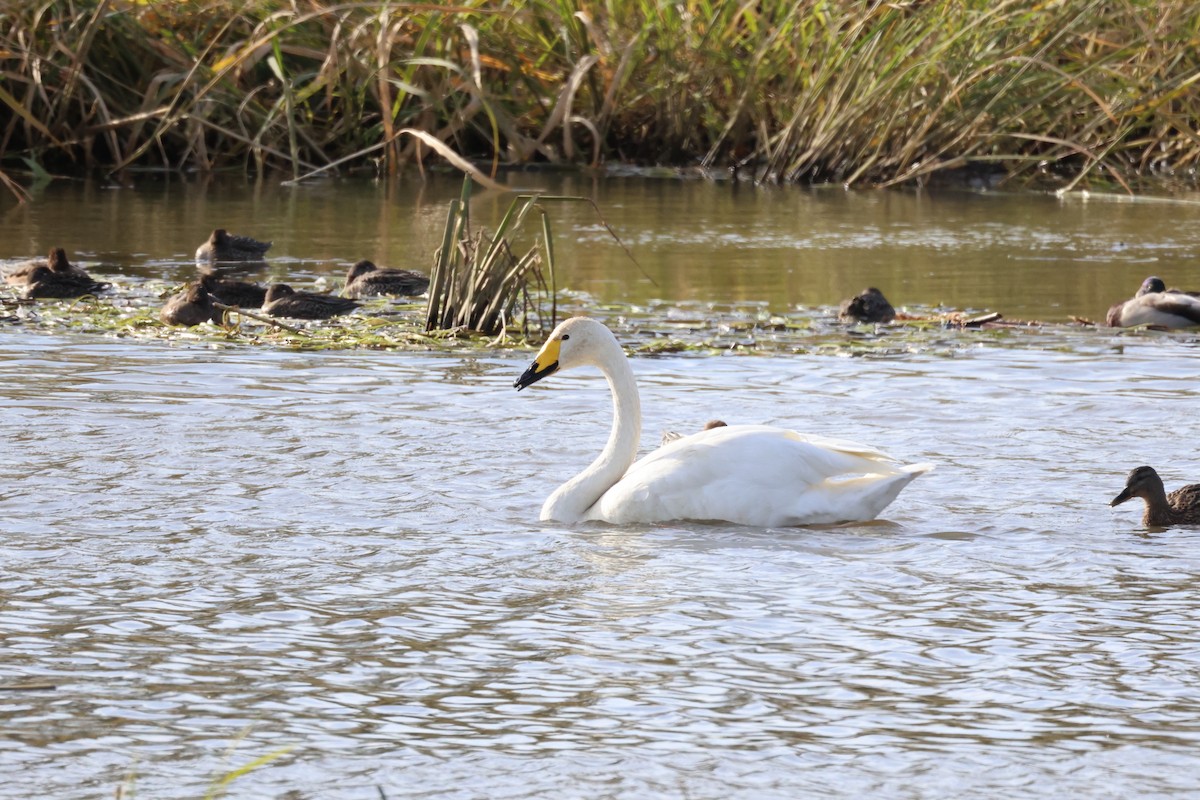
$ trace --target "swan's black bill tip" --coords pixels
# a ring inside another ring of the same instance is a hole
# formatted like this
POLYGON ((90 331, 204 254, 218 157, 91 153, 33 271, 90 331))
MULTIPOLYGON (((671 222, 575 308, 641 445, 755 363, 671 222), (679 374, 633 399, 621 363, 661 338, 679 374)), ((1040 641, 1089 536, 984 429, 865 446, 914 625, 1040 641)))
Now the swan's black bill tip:
POLYGON ((539 368, 539 363, 535 360, 530 366, 513 384, 518 391, 555 372, 559 367, 557 360, 544 368, 539 368))

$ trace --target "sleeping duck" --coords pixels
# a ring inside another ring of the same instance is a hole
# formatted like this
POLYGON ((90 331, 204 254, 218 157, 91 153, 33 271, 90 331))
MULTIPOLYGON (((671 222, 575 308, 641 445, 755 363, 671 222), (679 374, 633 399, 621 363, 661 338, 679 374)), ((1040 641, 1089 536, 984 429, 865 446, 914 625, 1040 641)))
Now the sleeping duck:
POLYGON ((24 287, 23 296, 28 299, 39 298, 73 298, 95 293, 107 288, 110 284, 94 280, 85 270, 69 263, 64 248, 53 248, 46 262, 40 264, 32 263, 7 276, 6 280, 11 284, 24 287))
POLYGON ((1151 293, 1166 292, 1176 294, 1183 294, 1195 297, 1200 297, 1200 292, 1189 292, 1174 288, 1167 288, 1164 282, 1160 277, 1152 276, 1145 279, 1135 296, 1139 297, 1143 295, 1151 293))
POLYGON ((1165 291, 1165 285, 1161 279, 1152 276, 1145 280, 1134 298, 1114 305, 1108 310, 1106 321, 1110 327, 1129 327, 1144 325, 1161 328, 1176 329, 1200 325, 1200 297, 1177 291, 1165 291))
POLYGON ((267 250, 272 246, 272 242, 262 242, 249 237, 230 234, 224 229, 215 229, 207 240, 198 247, 195 256, 195 261, 209 263, 232 262, 263 262, 267 250))
POLYGON ((172 325, 193 326, 209 321, 221 323, 222 313, 213 306, 213 299, 201 280, 188 285, 186 288, 169 299, 160 312, 160 318, 164 323, 172 325))
POLYGON ((369 260, 362 260, 353 265, 348 272, 342 296, 350 298, 358 298, 376 295, 418 295, 427 291, 430 283, 429 278, 417 272, 400 269, 381 269, 369 260))
POLYGON ((895 310, 880 290, 874 287, 866 289, 858 295, 842 302, 839 311, 838 320, 844 322, 864 322, 869 323, 890 322, 894 320, 896 315, 895 310))
POLYGON ((5 274, 5 280, 9 285, 20 286, 27 286, 30 282, 30 277, 38 267, 45 267, 58 275, 73 275, 79 278, 90 280, 90 276, 82 269, 70 263, 64 249, 60 247, 52 248, 46 260, 37 259, 26 262, 13 269, 5 274))
POLYGON ((226 276, 220 271, 203 271, 199 280, 203 287, 216 301, 229 306, 252 309, 261 307, 265 301, 266 293, 266 287, 250 282, 237 280, 226 276))
POLYGON ((268 287, 262 311, 272 316, 306 319, 323 319, 347 313, 358 307, 359 303, 353 300, 330 295, 296 291, 287 285, 276 283, 268 287))

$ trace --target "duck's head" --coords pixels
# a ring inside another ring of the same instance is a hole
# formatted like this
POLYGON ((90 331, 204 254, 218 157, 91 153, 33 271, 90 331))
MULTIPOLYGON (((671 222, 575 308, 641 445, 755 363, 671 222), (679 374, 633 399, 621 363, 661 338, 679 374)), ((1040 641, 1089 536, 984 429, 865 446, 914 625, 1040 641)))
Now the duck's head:
POLYGON ((1141 285, 1135 296, 1139 297, 1148 294, 1166 292, 1166 287, 1165 282, 1160 278, 1156 276, 1150 276, 1145 279, 1141 285))
POLYGON ((198 262, 215 262, 218 258, 218 248, 222 246, 227 239, 227 235, 224 229, 214 229, 206 241, 201 244, 197 249, 195 257, 198 262))
POLYGON ((208 265, 205 265, 199 269, 199 282, 207 289, 211 290, 213 286, 226 277, 229 273, 225 270, 208 265))
POLYGON ((378 270, 377 266, 372 262, 368 260, 360 260, 351 267, 347 275, 347 282, 351 282, 360 276, 378 270))
POLYGON ((48 258, 48 266, 53 271, 68 271, 72 268, 64 248, 56 247, 50 250, 48 258))
POLYGON ((614 347, 620 353, 620 347, 611 331, 601 323, 585 317, 575 317, 562 322, 551 334, 527 370, 514 382, 514 386, 520 390, 558 371, 580 366, 598 363, 599 354, 614 347))
POLYGON ((278 283, 269 285, 266 293, 264 303, 269 303, 286 296, 294 295, 295 291, 287 284, 278 283))
POLYGON ((187 304, 202 306, 209 306, 212 302, 212 298, 207 289, 200 280, 189 284, 186 288, 183 298, 187 304))
POLYGON ((1145 498, 1152 494, 1162 493, 1164 491, 1161 479, 1155 470, 1149 466, 1140 466, 1131 471, 1128 475, 1125 488, 1110 502, 1110 506, 1117 506, 1135 497, 1145 498))

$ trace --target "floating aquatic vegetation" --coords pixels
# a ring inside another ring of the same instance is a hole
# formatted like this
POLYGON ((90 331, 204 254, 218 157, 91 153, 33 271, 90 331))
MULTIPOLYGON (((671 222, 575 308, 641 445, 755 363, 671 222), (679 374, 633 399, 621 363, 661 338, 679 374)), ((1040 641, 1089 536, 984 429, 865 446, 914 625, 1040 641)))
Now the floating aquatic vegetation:
MULTIPOLYGON (((630 353, 640 355, 747 355, 814 354, 844 357, 897 358, 958 355, 977 348, 1035 348, 1053 352, 1108 352, 1139 343, 1193 346, 1198 339, 1196 332, 1101 328, 1085 321, 1058 323, 1010 320, 981 310, 954 310, 937 307, 910 307, 891 324, 839 324, 836 307, 806 307, 780 312, 763 303, 656 302, 642 305, 599 303, 584 293, 561 291, 557 294, 558 316, 585 314, 598 318, 614 330, 630 353)), ((168 326, 157 318, 163 301, 180 287, 164 281, 112 276, 113 288, 101 295, 68 300, 23 301, 0 287, 0 332, 19 329, 59 334, 164 342, 180 346, 229 347, 264 347, 296 350, 501 351, 534 347, 541 342, 535 329, 527 335, 511 320, 503 335, 489 336, 459 328, 427 331, 424 303, 384 297, 372 298, 352 314, 330 320, 289 321, 286 325, 232 310, 224 316, 224 324, 207 323, 187 328, 168 326)))

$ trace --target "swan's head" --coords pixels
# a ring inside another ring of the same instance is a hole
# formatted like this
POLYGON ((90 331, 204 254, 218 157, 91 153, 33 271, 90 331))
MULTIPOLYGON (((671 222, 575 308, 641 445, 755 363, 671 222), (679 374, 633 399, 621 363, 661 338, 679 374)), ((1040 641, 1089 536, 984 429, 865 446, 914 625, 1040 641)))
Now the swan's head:
POLYGON ((562 322, 551 334, 528 369, 514 382, 514 386, 520 390, 558 371, 578 366, 599 364, 606 354, 610 359, 612 352, 621 355, 620 346, 615 337, 602 323, 583 317, 575 317, 562 322))
POLYGON ((1163 493, 1164 489, 1161 479, 1155 470, 1149 466, 1140 466, 1129 473, 1125 488, 1111 501, 1110 506, 1116 506, 1135 497, 1141 497, 1145 498, 1153 494, 1163 493))

